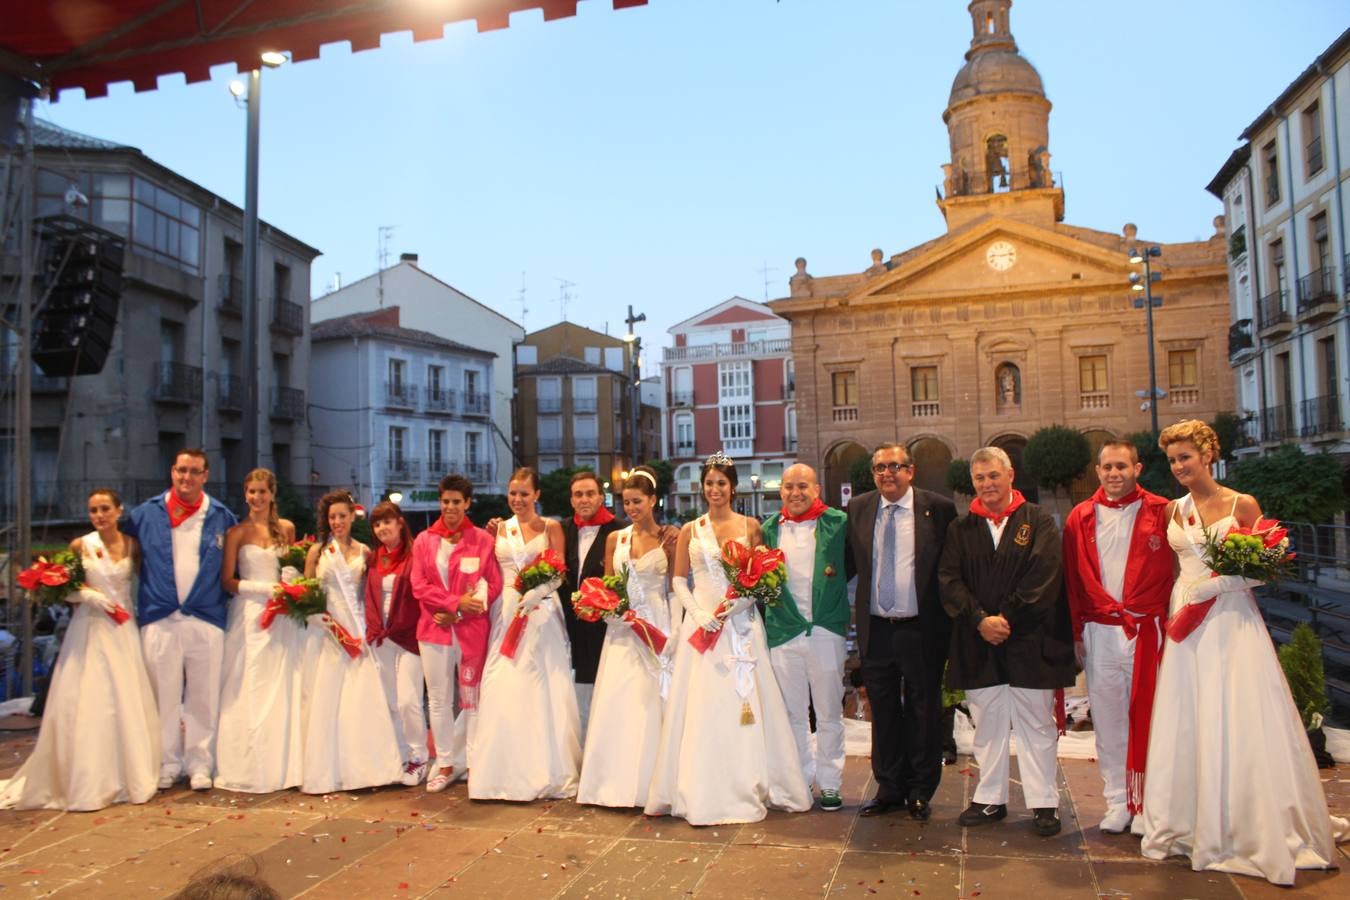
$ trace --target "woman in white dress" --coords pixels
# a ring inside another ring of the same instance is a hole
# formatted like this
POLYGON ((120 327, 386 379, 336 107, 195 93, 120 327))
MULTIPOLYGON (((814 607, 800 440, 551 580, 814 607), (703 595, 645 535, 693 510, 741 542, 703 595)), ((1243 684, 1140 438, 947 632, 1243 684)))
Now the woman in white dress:
POLYGON ((277 584, 300 574, 290 567, 283 573, 278 556, 296 539, 293 522, 279 518, 275 501, 276 479, 271 471, 261 467, 247 474, 244 484, 248 517, 226 533, 221 578, 225 590, 237 595, 230 608, 225 638, 223 683, 217 737, 215 787, 247 793, 265 793, 298 786, 301 781, 301 667, 305 634, 299 623, 286 615, 276 615, 265 629, 259 620, 277 584))
POLYGON ((577 799, 578 803, 627 808, 645 806, 654 767, 677 635, 682 609, 667 588, 677 528, 658 525, 654 518, 658 484, 655 472, 645 466, 635 468, 624 483, 622 493, 624 511, 633 524, 609 535, 605 549, 606 574, 628 573, 627 590, 631 611, 667 636, 666 644, 659 655, 625 622, 606 618, 607 629, 593 694, 577 799))
POLYGON ((720 547, 730 539, 752 546, 760 543, 759 522, 731 511, 736 482, 735 463, 719 451, 707 460, 700 474, 708 512, 682 528, 676 550, 673 588, 686 613, 678 633, 671 690, 667 701, 655 771, 645 811, 648 815, 673 815, 696 825, 760 822, 770 807, 797 812, 810 810, 813 800, 803 776, 784 702, 772 671, 763 625, 751 600, 738 600, 724 621, 714 615, 729 586, 720 562, 720 547), (687 641, 696 629, 725 632, 712 648, 701 654, 687 641), (693 573, 692 593, 686 578, 693 573))
POLYGON ((569 646, 557 591, 560 580, 519 593, 513 586, 518 573, 549 547, 562 558, 565 542, 561 525, 536 513, 540 482, 534 470, 523 468, 514 472, 508 486, 508 503, 515 516, 497 525, 495 553, 502 572, 501 601, 495 605, 481 690, 476 739, 470 749, 468 792, 472 799, 527 801, 546 798, 568 798, 576 796, 581 758, 578 710, 572 676, 569 646), (519 609, 529 618, 513 658, 501 654, 502 637, 519 609))
POLYGON ((133 617, 119 624, 108 614, 119 606, 129 613, 134 612, 129 584, 139 562, 139 544, 117 528, 124 509, 115 491, 100 488, 89 495, 88 512, 95 531, 71 542, 70 551, 80 556, 85 570, 85 585, 68 597, 75 607, 53 674, 46 710, 34 751, 0 796, 0 808, 94 811, 118 802, 145 803, 157 792, 160 746, 157 708, 143 661, 138 629, 133 617))
POLYGON ((1187 421, 1165 428, 1159 438, 1175 476, 1189 494, 1169 507, 1168 542, 1179 558, 1180 574, 1172 592, 1171 616, 1189 604, 1215 599, 1199 626, 1181 641, 1167 640, 1157 685, 1144 790, 1142 852, 1148 858, 1189 855, 1192 868, 1263 877, 1276 884, 1293 885, 1297 868, 1325 868, 1337 865, 1332 829, 1344 835, 1345 821, 1330 818, 1312 751, 1251 589, 1256 583, 1236 576, 1212 577, 1202 557, 1206 530, 1222 536, 1234 524, 1251 527, 1261 514, 1256 500, 1217 484, 1209 469, 1220 453, 1216 434, 1205 422, 1187 421))
POLYGON ((319 503, 319 522, 328 530, 309 552, 305 576, 319 579, 327 599, 327 612, 309 617, 302 674, 303 750, 301 791, 314 794, 399 783, 404 763, 387 708, 377 661, 365 639, 363 581, 368 549, 350 536, 355 504, 348 492, 342 491, 326 494, 319 503), (339 638, 357 651, 352 656, 339 638))

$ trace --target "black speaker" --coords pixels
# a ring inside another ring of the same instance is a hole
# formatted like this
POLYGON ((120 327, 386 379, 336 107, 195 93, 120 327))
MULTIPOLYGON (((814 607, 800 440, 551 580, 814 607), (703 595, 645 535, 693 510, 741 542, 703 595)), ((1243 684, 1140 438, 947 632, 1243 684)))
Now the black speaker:
POLYGON ((66 215, 41 219, 38 224, 42 250, 40 281, 45 301, 35 316, 33 335, 33 359, 48 377, 96 374, 102 370, 113 341, 119 308, 123 277, 124 239, 66 215))

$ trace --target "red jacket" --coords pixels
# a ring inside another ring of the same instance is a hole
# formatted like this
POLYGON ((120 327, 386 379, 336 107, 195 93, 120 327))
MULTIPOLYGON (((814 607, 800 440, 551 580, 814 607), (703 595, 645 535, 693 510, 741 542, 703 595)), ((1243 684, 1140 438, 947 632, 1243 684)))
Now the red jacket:
POLYGON ((1096 513, 1092 498, 1077 505, 1066 519, 1063 531, 1063 556, 1064 582, 1069 603, 1075 640, 1081 639, 1084 622, 1123 625, 1122 608, 1138 615, 1166 617, 1174 578, 1174 554, 1167 541, 1167 499, 1141 490, 1141 505, 1135 521, 1129 548, 1120 603, 1113 599, 1102 585, 1095 526, 1096 513))
POLYGON ((413 595, 411 579, 411 552, 396 570, 388 620, 383 618, 383 579, 373 564, 368 567, 364 592, 367 642, 373 646, 379 646, 386 638, 406 651, 416 654, 420 654, 416 633, 420 614, 420 606, 413 595))

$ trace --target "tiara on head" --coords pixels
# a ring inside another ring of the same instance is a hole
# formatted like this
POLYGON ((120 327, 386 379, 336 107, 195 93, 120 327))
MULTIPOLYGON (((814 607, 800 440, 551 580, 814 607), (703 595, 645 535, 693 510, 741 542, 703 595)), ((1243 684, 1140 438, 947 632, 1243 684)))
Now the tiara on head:
POLYGON ((657 483, 655 478, 648 472, 641 470, 634 470, 629 473, 629 479, 639 476, 649 481, 655 490, 657 487, 657 483))
POLYGON ((734 460, 726 455, 723 449, 719 449, 707 458, 705 462, 705 467, 716 466, 735 466, 734 460))

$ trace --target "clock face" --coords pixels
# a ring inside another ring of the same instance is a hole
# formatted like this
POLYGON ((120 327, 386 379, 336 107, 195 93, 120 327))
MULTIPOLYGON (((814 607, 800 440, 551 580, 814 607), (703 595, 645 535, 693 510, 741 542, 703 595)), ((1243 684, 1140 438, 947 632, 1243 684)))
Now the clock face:
POLYGON ((989 246, 986 253, 987 264, 996 271, 1006 271, 1014 265, 1016 258, 1016 251, 1013 245, 1006 241, 998 241, 989 246))

